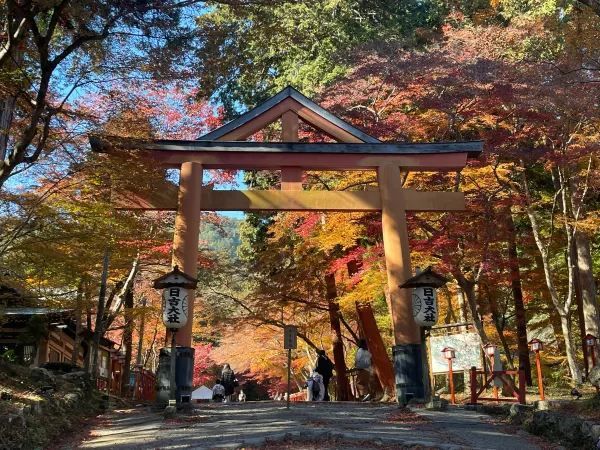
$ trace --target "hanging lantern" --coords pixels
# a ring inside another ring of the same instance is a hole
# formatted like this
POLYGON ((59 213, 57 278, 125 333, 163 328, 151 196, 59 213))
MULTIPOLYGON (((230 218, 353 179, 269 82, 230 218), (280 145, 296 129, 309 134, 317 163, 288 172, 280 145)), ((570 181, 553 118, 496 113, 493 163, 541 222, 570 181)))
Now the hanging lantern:
POLYGON ((446 279, 432 270, 431 265, 428 268, 409 279, 399 286, 401 288, 413 288, 412 300, 413 312, 413 317, 417 325, 424 327, 430 327, 436 324, 438 319, 437 296, 436 289, 447 283, 446 279))
POLYGON ((188 316, 188 289, 195 289, 197 285, 197 280, 184 273, 183 274, 176 265, 172 271, 155 280, 153 286, 158 289, 163 289, 163 322, 168 329, 178 329, 182 328, 187 324, 188 316))

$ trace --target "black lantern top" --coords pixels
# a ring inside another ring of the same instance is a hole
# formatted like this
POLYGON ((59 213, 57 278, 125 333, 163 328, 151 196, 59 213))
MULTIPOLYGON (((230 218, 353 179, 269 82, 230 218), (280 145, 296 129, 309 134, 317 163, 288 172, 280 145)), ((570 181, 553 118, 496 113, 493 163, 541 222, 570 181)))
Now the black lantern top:
POLYGON ((439 288, 446 284, 448 280, 439 274, 438 274, 432 270, 431 266, 428 266, 426 269, 414 276, 405 281, 402 285, 398 286, 401 288, 407 288, 430 287, 439 288))
POLYGON ((162 289, 172 287, 180 287, 190 289, 195 289, 197 285, 198 280, 179 270, 178 266, 175 265, 172 271, 171 271, 153 281, 153 287, 157 289, 162 289))

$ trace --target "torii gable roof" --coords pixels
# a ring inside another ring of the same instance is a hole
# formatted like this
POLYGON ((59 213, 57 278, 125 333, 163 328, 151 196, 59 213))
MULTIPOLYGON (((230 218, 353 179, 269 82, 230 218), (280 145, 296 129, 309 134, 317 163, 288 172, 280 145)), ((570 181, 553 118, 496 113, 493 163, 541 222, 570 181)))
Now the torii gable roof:
POLYGON ((339 118, 326 110, 292 87, 288 86, 266 101, 219 128, 199 137, 198 140, 205 141, 217 140, 258 117, 289 99, 294 100, 302 106, 326 121, 340 128, 353 136, 359 140, 366 143, 379 143, 380 141, 339 118))

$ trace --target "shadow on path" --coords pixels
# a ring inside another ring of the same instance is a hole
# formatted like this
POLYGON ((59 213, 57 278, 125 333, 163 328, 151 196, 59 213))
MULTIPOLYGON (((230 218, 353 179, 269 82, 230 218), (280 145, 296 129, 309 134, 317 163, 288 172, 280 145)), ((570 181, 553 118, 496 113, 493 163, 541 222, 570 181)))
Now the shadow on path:
MULTIPOLYGON (((293 441, 298 440, 316 442, 334 439, 343 448, 398 448, 416 446, 445 449, 516 449, 531 450, 540 448, 525 434, 511 434, 502 426, 490 422, 488 417, 475 412, 454 408, 445 412, 399 410, 396 405, 387 405, 356 403, 294 403, 288 411, 284 404, 272 402, 250 402, 242 404, 236 403, 199 405, 194 411, 171 420, 163 420, 162 415, 149 409, 140 409, 114 412, 106 415, 103 426, 92 430, 89 436, 75 448, 85 449, 115 449, 234 448, 254 448, 262 446, 268 439, 270 448, 277 448, 277 440, 293 441), (356 442, 357 446, 344 447, 347 442, 356 442)), ((319 446, 301 445, 293 448, 319 448, 319 446)))

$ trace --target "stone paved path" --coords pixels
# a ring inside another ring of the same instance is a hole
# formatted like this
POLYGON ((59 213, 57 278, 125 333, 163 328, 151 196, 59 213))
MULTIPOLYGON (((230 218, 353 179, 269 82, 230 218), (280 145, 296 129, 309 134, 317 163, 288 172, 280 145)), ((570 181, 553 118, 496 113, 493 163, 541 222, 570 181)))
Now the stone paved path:
POLYGON ((303 446, 299 444, 292 448, 403 448, 412 446, 447 449, 540 449, 526 433, 514 434, 507 433, 503 426, 492 423, 487 416, 456 408, 444 412, 418 411, 414 414, 402 412, 395 406, 354 403, 295 403, 289 411, 280 403, 258 402, 254 403, 210 404, 202 405, 192 414, 164 422, 161 414, 145 409, 116 411, 106 415, 85 440, 75 447, 85 449, 164 449, 187 448, 207 449, 218 448, 256 448, 270 440, 270 448, 279 448, 277 442, 286 438, 293 441, 331 442, 327 445, 303 446))

